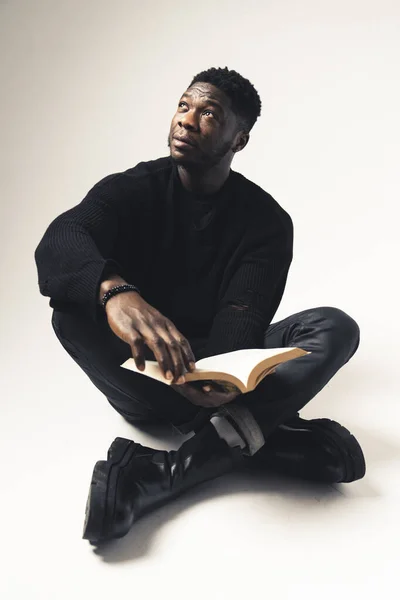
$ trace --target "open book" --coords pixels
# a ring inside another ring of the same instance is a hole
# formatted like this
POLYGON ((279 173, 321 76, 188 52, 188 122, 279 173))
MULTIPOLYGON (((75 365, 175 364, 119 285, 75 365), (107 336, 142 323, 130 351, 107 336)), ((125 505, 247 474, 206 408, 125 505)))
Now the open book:
MULTIPOLYGON (((192 372, 186 372, 184 375, 186 383, 199 382, 203 385, 210 384, 216 384, 225 391, 232 391, 244 393, 251 391, 268 375, 273 372, 278 365, 310 353, 298 347, 288 348, 258 349, 244 349, 200 359, 196 363, 196 370, 192 372)), ((157 361, 146 361, 144 371, 139 371, 133 358, 130 358, 121 365, 122 367, 152 378, 170 386, 171 381, 166 379, 157 361)))

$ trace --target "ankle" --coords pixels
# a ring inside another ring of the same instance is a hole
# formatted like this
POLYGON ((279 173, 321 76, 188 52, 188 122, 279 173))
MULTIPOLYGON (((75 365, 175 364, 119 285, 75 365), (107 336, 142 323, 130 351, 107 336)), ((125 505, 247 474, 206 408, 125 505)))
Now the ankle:
POLYGON ((241 434, 239 430, 226 417, 217 414, 210 419, 211 423, 216 430, 221 439, 225 440, 230 447, 239 447, 246 452, 247 446, 247 442, 241 434))
POLYGON ((254 455, 265 443, 265 439, 262 431, 254 416, 248 408, 238 403, 231 403, 221 407, 218 412, 218 415, 225 418, 236 431, 240 438, 245 442, 245 446, 243 449, 243 453, 250 456, 254 455))

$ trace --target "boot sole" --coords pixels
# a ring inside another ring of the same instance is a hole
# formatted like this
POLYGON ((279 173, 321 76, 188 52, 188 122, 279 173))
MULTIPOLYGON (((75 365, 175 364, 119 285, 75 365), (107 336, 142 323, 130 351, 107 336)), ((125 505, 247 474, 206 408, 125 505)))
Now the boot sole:
POLYGON ((121 438, 116 438, 109 448, 108 452, 107 461, 98 461, 95 465, 93 472, 86 504, 84 525, 82 538, 94 543, 104 541, 110 539, 109 533, 114 514, 116 499, 116 493, 119 474, 121 470, 130 460, 134 452, 137 445, 132 441, 121 438))
POLYGON ((357 440, 348 429, 333 420, 325 419, 314 419, 310 421, 306 421, 299 418, 299 425, 303 424, 307 429, 311 429, 313 433, 319 433, 330 441, 336 448, 344 460, 346 472, 345 476, 340 482, 351 482, 363 478, 366 472, 366 465, 364 455, 360 445, 357 440))

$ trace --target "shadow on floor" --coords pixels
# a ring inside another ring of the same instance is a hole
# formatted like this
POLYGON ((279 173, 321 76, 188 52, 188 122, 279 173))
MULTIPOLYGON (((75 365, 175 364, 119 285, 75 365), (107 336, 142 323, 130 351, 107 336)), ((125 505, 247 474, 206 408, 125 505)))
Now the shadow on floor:
MULTIPOLYGON (((166 524, 176 519, 186 510, 199 503, 207 502, 215 498, 240 494, 247 495, 250 503, 257 502, 257 511, 262 510, 265 502, 265 510, 278 521, 285 519, 285 507, 287 515, 296 505, 296 519, 315 519, 319 512, 343 502, 348 502, 368 498, 374 498, 380 495, 371 483, 368 477, 370 465, 370 472, 379 467, 379 463, 398 459, 400 455, 400 446, 395 446, 386 439, 359 427, 352 428, 353 423, 345 423, 355 433, 363 448, 367 464, 367 473, 364 479, 353 484, 338 484, 332 485, 312 483, 293 479, 270 473, 248 472, 233 473, 202 485, 186 493, 181 497, 143 517, 136 523, 125 537, 94 547, 94 552, 108 563, 116 563, 138 559, 148 554, 151 550, 160 529, 166 524)), ((164 423, 157 423, 135 428, 147 437, 147 443, 153 447, 165 448, 166 445, 179 447, 186 437, 164 423)))
MULTIPOLYGON (((165 524, 175 520, 185 511, 198 503, 210 501, 215 498, 237 494, 248 495, 250 503, 257 502, 257 511, 262 510, 262 503, 265 499, 265 508, 271 513, 271 506, 276 515, 277 522, 285 518, 285 503, 288 511, 293 511, 293 505, 296 504, 296 518, 315 518, 317 510, 326 511, 328 505, 336 504, 345 501, 352 501, 346 497, 345 484, 334 485, 320 484, 294 480, 276 475, 253 472, 240 472, 227 475, 213 481, 202 484, 181 497, 143 517, 136 523, 125 537, 94 547, 94 553, 101 557, 106 563, 116 563, 139 559, 150 553, 159 531, 165 524), (275 511, 278 505, 280 509, 275 511)), ((357 496, 371 497, 376 495, 367 482, 361 481, 356 484, 361 487, 357 496)))

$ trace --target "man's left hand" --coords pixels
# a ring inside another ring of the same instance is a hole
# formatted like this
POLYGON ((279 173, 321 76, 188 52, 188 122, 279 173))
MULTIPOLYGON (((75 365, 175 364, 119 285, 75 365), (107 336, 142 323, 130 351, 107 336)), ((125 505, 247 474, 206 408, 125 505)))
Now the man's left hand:
POLYGON ((236 392, 223 392, 217 391, 208 384, 203 386, 200 390, 188 383, 179 385, 171 384, 172 388, 189 400, 192 404, 204 407, 217 407, 231 402, 241 394, 236 392))

